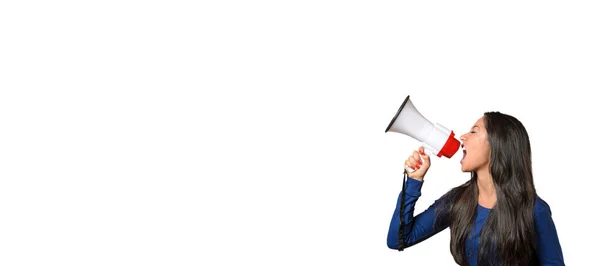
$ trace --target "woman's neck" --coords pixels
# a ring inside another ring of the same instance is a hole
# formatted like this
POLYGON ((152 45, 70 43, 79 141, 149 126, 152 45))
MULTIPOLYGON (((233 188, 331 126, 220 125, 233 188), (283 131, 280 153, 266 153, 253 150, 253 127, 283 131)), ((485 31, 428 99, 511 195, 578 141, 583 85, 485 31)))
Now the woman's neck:
POLYGON ((490 174, 489 171, 483 172, 479 171, 477 174, 478 196, 478 202, 481 206, 492 209, 495 204, 497 199, 496 196, 496 192, 495 187, 490 174))

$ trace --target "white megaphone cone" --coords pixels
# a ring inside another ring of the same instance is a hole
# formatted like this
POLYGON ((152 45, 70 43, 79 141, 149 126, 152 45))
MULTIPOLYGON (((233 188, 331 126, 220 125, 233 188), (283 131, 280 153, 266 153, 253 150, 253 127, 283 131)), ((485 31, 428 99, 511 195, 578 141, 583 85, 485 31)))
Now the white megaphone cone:
MULTIPOLYGON (((411 137, 421 142, 426 153, 430 156, 434 155, 438 157, 444 156, 450 158, 456 153, 460 146, 460 141, 455 138, 454 132, 437 123, 433 124, 422 115, 415 107, 407 96, 388 126, 384 132, 394 132, 403 134, 411 137)), ((412 169, 407 168, 407 170, 412 172, 412 169)))

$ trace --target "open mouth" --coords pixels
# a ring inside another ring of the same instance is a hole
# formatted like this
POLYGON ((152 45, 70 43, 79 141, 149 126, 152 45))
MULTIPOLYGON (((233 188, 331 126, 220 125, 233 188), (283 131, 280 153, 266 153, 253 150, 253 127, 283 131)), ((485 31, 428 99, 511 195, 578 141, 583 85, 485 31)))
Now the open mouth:
POLYGON ((465 145, 462 145, 463 151, 463 156, 460 162, 462 163, 466 157, 467 152, 464 146, 465 145))

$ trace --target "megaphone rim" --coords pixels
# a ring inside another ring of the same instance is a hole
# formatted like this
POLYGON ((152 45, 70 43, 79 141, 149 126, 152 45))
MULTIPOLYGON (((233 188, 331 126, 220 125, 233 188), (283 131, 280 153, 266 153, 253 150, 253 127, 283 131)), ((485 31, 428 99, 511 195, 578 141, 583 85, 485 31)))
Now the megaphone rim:
POLYGON ((411 95, 407 95, 405 99, 399 108, 397 112, 387 127, 385 131, 387 133, 392 126, 399 115, 408 101, 410 96, 411 95))

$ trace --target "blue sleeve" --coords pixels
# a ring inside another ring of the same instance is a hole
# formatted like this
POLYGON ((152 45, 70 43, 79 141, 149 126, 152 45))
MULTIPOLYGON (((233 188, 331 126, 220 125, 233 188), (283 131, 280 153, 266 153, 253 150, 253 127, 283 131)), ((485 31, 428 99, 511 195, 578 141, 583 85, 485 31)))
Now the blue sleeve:
POLYGON ((535 205, 535 218, 534 216, 537 239, 537 252, 539 261, 541 266, 559 265, 563 266, 565 265, 561 246, 559 240, 557 231, 552 217, 551 210, 548 204, 542 200, 538 198, 535 205))
MULTIPOLYGON (((440 199, 436 200, 430 207, 413 218, 414 209, 416 202, 421 195, 421 189, 423 182, 412 178, 408 178, 405 184, 404 209, 404 248, 408 247, 418 243, 432 236, 448 227, 448 216, 447 212, 443 212, 441 216, 436 219, 435 214, 435 208, 440 204, 440 199)), ((396 205, 390 224, 387 237, 387 244, 390 249, 398 249, 399 243, 398 244, 400 221, 400 210, 403 193, 401 192, 398 198, 396 205)))

